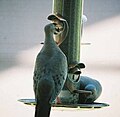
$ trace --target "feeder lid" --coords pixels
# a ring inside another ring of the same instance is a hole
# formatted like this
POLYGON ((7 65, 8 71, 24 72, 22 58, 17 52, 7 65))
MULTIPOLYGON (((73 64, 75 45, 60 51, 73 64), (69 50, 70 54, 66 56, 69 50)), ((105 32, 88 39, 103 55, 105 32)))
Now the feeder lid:
POLYGON ((57 14, 50 14, 47 19, 50 20, 52 20, 57 19, 62 21, 66 21, 61 14, 55 13, 57 14))

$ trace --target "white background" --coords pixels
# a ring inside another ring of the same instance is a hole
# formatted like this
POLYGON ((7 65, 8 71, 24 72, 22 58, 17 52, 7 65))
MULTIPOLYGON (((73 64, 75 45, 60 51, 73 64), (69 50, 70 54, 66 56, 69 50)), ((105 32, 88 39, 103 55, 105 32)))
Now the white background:
MULTIPOLYGON (((17 101, 18 99, 23 98, 34 98, 32 78, 33 74, 33 70, 35 58, 37 54, 40 50, 42 46, 40 44, 41 41, 44 41, 44 34, 43 29, 46 24, 49 23, 46 19, 47 15, 51 13, 52 5, 52 0, 0 0, 0 116, 3 117, 33 117, 34 113, 34 107, 24 105, 17 101)), ((57 110, 53 108, 51 113, 51 117, 62 117, 60 116, 78 117, 82 116, 87 117, 87 116, 92 117, 120 117, 120 113, 119 109, 120 107, 119 103, 120 97, 120 84, 119 86, 120 78, 120 45, 119 47, 120 39, 120 0, 85 0, 84 7, 84 14, 88 16, 88 21, 85 25, 83 37, 81 42, 89 42, 92 44, 87 46, 82 45, 81 50, 81 62, 84 62, 86 64, 86 68, 82 71, 82 75, 90 76, 100 81, 103 87, 103 91, 100 97, 96 102, 105 102, 110 104, 110 106, 106 108, 94 110, 89 110, 63 111, 57 110)))

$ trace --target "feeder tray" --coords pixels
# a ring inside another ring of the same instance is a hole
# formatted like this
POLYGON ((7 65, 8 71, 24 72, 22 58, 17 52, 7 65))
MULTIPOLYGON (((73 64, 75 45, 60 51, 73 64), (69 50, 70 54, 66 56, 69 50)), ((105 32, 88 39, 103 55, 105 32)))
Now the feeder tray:
MULTIPOLYGON (((95 108, 93 109, 105 107, 109 106, 109 104, 103 103, 99 103, 95 102, 90 104, 55 104, 53 101, 52 107, 59 107, 72 108, 83 108, 88 109, 95 108)), ((33 106, 36 105, 35 99, 20 99, 17 101, 24 103, 24 104, 33 106)))

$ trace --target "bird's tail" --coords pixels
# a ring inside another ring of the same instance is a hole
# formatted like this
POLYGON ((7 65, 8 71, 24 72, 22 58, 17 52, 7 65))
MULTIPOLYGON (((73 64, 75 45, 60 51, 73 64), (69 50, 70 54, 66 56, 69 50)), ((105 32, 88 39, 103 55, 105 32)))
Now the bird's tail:
POLYGON ((50 115, 51 105, 49 104, 43 104, 45 105, 41 104, 38 103, 35 108, 35 117, 49 117, 50 115))

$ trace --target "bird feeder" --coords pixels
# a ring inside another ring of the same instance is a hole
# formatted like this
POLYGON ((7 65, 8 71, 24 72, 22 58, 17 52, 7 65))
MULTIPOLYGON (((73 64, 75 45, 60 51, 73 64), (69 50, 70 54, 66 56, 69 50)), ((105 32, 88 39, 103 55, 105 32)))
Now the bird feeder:
MULTIPOLYGON (((83 63, 80 63, 80 56, 81 40, 83 24, 82 25, 83 8, 84 0, 53 0, 53 11, 52 9, 53 14, 59 14, 67 21, 69 26, 69 30, 68 34, 66 38, 60 46, 59 46, 66 56, 68 61, 68 76, 65 84, 64 87, 59 96, 61 100, 61 105, 67 106, 74 105, 80 105, 78 104, 80 96, 79 94, 83 93, 85 93, 83 94, 88 95, 93 92, 83 90, 79 90, 80 88, 80 79, 81 69, 86 67, 85 66, 83 63)), ((89 106, 91 105, 85 105, 85 107, 89 106)), ((104 105, 105 107, 105 104, 104 103, 101 107, 104 105)), ((94 106, 95 107, 96 103, 94 106)), ((56 38, 58 38, 57 36, 56 38)), ((100 107, 100 105, 98 106, 100 107)))
MULTIPOLYGON (((53 106, 58 107, 75 107, 88 108, 98 108, 108 106, 108 104, 102 103, 83 104, 78 104, 79 96, 80 93, 88 94, 92 93, 90 91, 80 90, 79 91, 80 83, 80 77, 81 69, 86 67, 85 66, 83 63, 80 63, 80 54, 82 29, 82 22, 83 8, 83 4, 84 0, 53 0, 53 6, 52 13, 55 14, 60 14, 68 23, 69 27, 69 31, 66 38, 65 39, 59 46, 62 51, 63 51, 67 58, 68 64, 68 76, 65 84, 63 89, 59 95, 59 96, 61 103, 59 104, 57 104, 53 102, 53 106)), ((34 105, 36 104, 35 99, 20 99, 19 101, 29 105, 34 105)), ((60 38, 56 36, 55 38, 60 38)), ((59 34, 58 36, 60 36, 59 34)))

